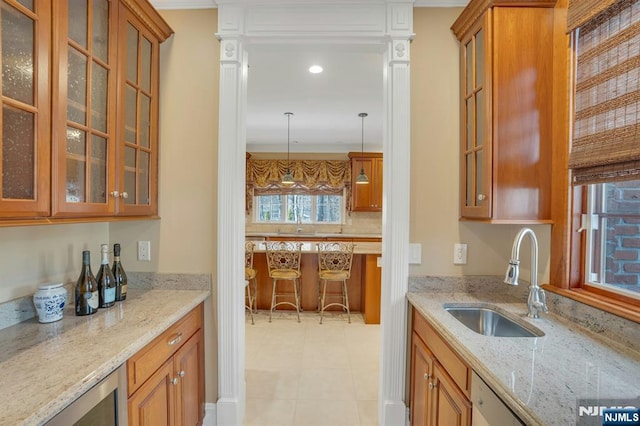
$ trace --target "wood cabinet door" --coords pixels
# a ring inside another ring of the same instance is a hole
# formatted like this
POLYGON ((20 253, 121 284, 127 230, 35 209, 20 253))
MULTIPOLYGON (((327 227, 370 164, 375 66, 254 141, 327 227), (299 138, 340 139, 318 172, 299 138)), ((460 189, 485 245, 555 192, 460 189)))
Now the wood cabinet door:
POLYGON ((115 212, 119 215, 137 215, 152 216, 157 214, 158 154, 158 104, 159 82, 159 41, 125 5, 120 4, 119 42, 121 62, 119 72, 118 96, 121 107, 118 113, 117 133, 118 143, 116 152, 117 170, 117 189, 119 197, 115 212))
POLYGON ((178 378, 176 400, 176 425, 183 426, 192 426, 201 425, 204 417, 204 364, 203 333, 201 328, 177 352, 174 357, 174 365, 175 373, 178 378))
POLYGON ((95 0, 85 3, 62 1, 52 2, 57 43, 54 47, 53 92, 52 118, 56 124, 52 130, 53 171, 52 176, 52 216, 109 216, 115 212, 115 153, 116 37, 116 4, 109 0, 95 0))
POLYGON ((373 207, 380 211, 382 210, 383 190, 383 158, 374 158, 373 165, 372 177, 370 178, 370 182, 372 185, 371 192, 372 190, 372 197, 373 207))
POLYGON ((377 212, 382 211, 382 158, 380 153, 348 153, 352 163, 352 183, 351 187, 352 195, 352 202, 351 211, 357 211, 377 212), (356 180, 363 169, 368 178, 369 184, 357 184, 356 180))
POLYGON ((430 417, 432 425, 463 426, 471 426, 471 418, 472 404, 458 388, 454 382, 448 375, 442 366, 436 360, 433 367, 433 388, 430 392, 432 393, 432 412, 430 417))
POLYGON ((422 341, 415 332, 412 335, 411 372, 411 395, 410 408, 411 426, 426 426, 429 424, 430 404, 430 394, 429 385, 433 372, 433 357, 422 341))
POLYGON ((2 72, 0 88, 0 101, 2 105, 0 133, 0 217, 10 217, 14 218, 48 216, 50 212, 50 151, 51 145, 50 130, 51 124, 49 106, 50 97, 49 68, 51 25, 51 2, 47 0, 37 0, 29 2, 13 0, 1 0, 0 5, 2 47, 0 57, 2 72))
POLYGON ((490 20, 491 10, 487 10, 461 41, 461 107, 462 127, 461 131, 460 192, 460 213, 462 217, 481 218, 491 218, 492 183, 491 178, 492 128, 491 54, 490 20))
POLYGON ((128 410, 129 426, 171 426, 175 424, 174 402, 175 400, 176 385, 172 382, 174 378, 174 370, 173 359, 169 359, 128 399, 128 410))

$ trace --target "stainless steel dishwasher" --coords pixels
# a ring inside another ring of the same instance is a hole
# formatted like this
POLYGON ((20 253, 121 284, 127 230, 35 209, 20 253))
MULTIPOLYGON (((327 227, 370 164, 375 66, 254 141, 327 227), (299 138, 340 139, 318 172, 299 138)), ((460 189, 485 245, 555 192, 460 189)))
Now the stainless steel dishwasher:
POLYGON ((472 374, 471 394, 472 404, 472 426, 520 426, 524 424, 518 418, 481 378, 474 372, 472 374))

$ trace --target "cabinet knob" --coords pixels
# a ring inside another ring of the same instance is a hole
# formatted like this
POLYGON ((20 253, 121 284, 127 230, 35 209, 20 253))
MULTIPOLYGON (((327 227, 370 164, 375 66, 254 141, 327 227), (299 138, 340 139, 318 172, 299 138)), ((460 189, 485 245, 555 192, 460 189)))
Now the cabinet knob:
POLYGON ((482 201, 486 199, 487 198, 485 194, 478 194, 478 197, 477 197, 479 201, 482 201))
POLYGON ((433 389, 437 388, 437 383, 429 382, 429 390, 435 390, 433 389))
POLYGON ((128 197, 128 193, 126 192, 122 192, 121 194, 120 192, 120 197, 124 199, 127 199, 128 197))
POLYGON ((181 378, 185 376, 185 374, 186 374, 184 370, 181 370, 178 374, 181 378))
POLYGON ((424 379, 427 380, 430 378, 430 374, 429 373, 425 373, 424 375, 424 379))
POLYGON ((179 380, 178 378, 174 378, 172 379, 171 380, 171 384, 176 385, 177 385, 179 380))
POLYGON ((174 338, 167 342, 168 346, 172 346, 178 343, 182 340, 182 334, 180 331, 174 338))
POLYGON ((120 195, 121 194, 117 191, 113 191, 109 193, 111 194, 110 195, 115 198, 119 197, 120 195))

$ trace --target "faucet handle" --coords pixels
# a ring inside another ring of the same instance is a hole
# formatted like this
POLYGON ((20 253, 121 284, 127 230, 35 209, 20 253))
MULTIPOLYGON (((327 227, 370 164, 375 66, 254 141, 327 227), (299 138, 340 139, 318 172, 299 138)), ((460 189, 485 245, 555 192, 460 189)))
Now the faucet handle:
POLYGON ((540 301, 542 305, 541 307, 544 313, 548 313, 548 308, 546 302, 546 294, 545 290, 540 289, 539 292, 540 301))

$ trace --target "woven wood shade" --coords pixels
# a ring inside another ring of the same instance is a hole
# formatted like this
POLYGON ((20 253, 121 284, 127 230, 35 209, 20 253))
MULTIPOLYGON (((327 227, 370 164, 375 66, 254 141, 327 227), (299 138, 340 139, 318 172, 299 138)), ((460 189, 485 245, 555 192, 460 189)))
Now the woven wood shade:
MULTIPOLYGON (((602 12, 593 17, 578 29, 576 77, 575 86, 575 107, 574 128, 569 166, 573 171, 574 185, 640 178, 640 0, 619 0, 602 12)), ((569 6, 585 3, 601 5, 612 1, 573 0, 569 6)))
POLYGON ((570 32, 583 25, 601 13, 616 2, 618 0, 569 0, 569 3, 567 13, 567 32, 570 32))

